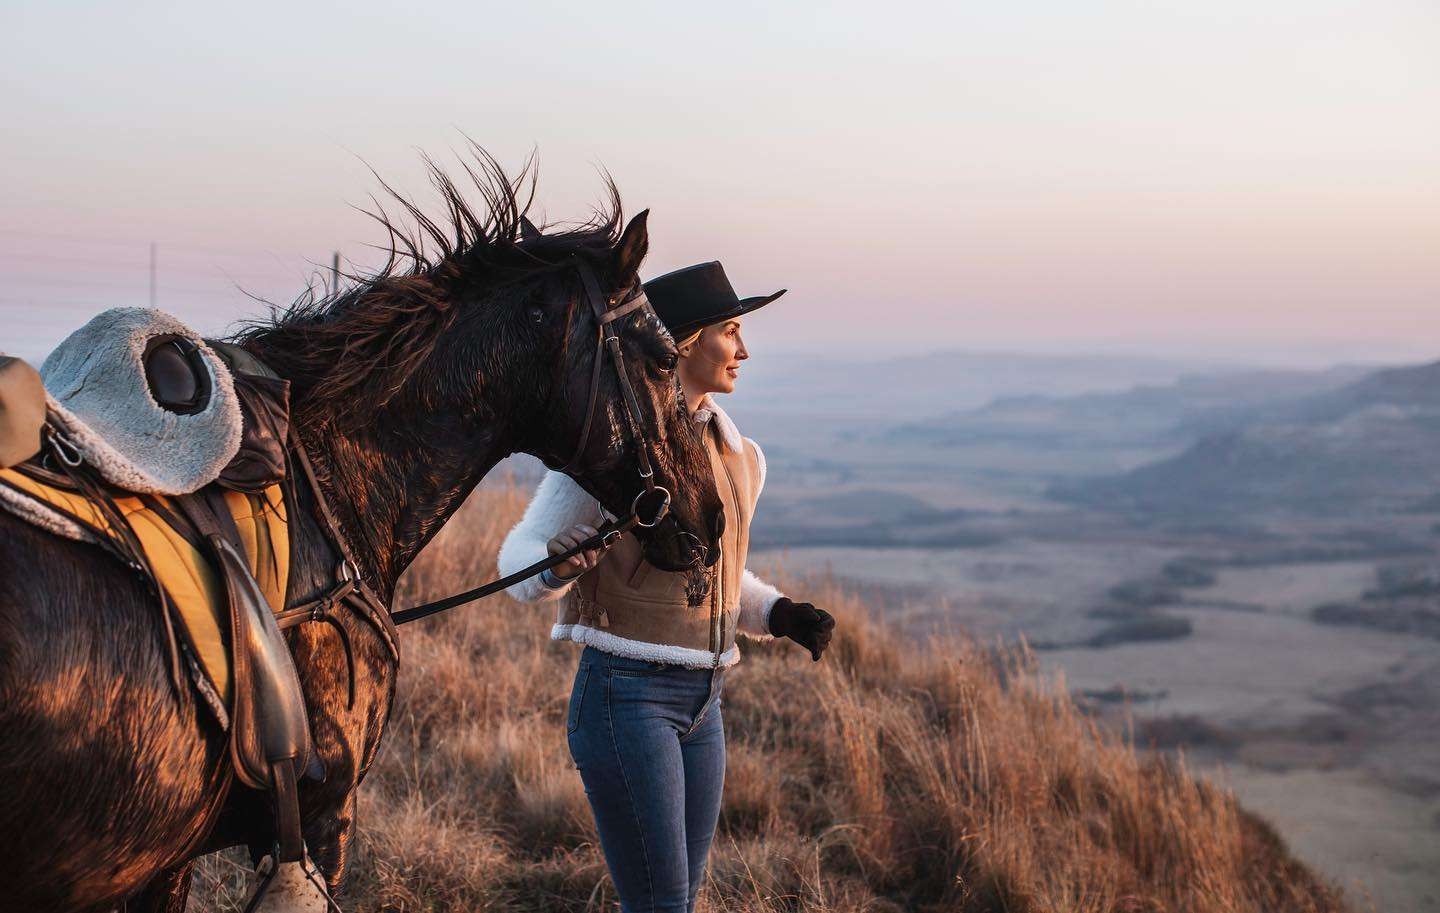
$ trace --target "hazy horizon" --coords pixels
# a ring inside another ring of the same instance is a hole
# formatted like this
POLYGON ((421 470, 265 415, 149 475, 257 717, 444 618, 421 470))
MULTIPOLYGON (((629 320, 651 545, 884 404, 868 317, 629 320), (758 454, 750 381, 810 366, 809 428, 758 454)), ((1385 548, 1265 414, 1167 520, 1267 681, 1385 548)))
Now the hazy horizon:
POLYGON ((0 209, 0 347, 35 356, 100 308, 148 303, 149 242, 158 243, 158 306, 212 333, 257 307, 234 288, 288 302, 335 249, 363 267, 383 235, 354 209, 379 188, 366 163, 403 191, 429 202, 419 151, 450 163, 468 134, 514 170, 533 148, 540 156, 539 210, 554 220, 582 219, 603 196, 600 166, 614 176, 630 213, 650 207, 653 245, 645 275, 706 259, 722 259, 742 296, 788 287, 791 294, 752 319, 757 351, 885 355, 939 349, 1121 353, 1273 364, 1422 361, 1440 356, 1440 117, 1440 11, 1423 3, 1138 4, 935 9, 926 5, 733 6, 703 14, 655 3, 586 10, 542 3, 492 9, 440 2, 399 15, 380 4, 353 4, 341 15, 286 4, 217 12, 174 3, 122 9, 96 4, 12 7, 4 36, 0 209))

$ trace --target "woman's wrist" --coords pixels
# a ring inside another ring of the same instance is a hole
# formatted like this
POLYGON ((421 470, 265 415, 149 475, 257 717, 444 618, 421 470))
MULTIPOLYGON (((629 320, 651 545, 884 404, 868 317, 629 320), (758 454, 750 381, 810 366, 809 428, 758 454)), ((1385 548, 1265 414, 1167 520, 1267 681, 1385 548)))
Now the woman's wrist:
POLYGON ((539 579, 543 585, 552 590, 560 589, 570 584, 574 579, 563 577, 556 573, 553 568, 546 568, 539 574, 539 579))

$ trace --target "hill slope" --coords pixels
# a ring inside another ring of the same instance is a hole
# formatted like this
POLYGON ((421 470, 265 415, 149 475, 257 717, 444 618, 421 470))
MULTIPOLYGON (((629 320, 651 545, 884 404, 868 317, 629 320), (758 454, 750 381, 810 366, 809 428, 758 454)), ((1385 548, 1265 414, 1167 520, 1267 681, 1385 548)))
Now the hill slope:
MULTIPOLYGON (((728 759, 725 803, 702 906, 707 911, 997 911, 1266 911, 1340 911, 1346 908, 1334 888, 1293 860, 1270 827, 1174 763, 1143 759, 1081 718, 1062 687, 1038 679, 1024 654, 995 656, 959 639, 918 647, 900 642, 852 598, 823 581, 789 581, 792 588, 832 610, 841 621, 834 647, 818 665, 788 643, 742 645, 745 658, 725 687, 728 759)), ((385 746, 360 795, 360 837, 343 903, 347 911, 438 910, 574 911, 608 909, 613 897, 581 784, 567 753, 562 720, 576 661, 575 645, 546 642, 550 610, 498 598, 404 630, 401 689, 385 746)), ((431 598, 488 577, 499 538, 520 514, 523 496, 512 488, 481 490, 411 570, 399 602, 431 598)), ((196 883, 197 902, 213 910, 235 903, 235 866, 211 859, 196 883)))

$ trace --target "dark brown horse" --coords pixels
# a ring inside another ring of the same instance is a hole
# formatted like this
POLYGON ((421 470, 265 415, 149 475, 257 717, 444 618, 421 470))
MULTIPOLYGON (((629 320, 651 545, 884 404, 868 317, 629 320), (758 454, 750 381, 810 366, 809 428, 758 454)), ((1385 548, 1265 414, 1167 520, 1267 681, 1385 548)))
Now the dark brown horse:
MULTIPOLYGON (((448 213, 436 222, 402 199, 418 227, 411 237, 378 211, 391 236, 391 264, 347 291, 303 300, 238 337, 239 343, 292 382, 293 421, 363 577, 388 605, 400 575, 491 468, 510 453, 527 452, 558 468, 573 456, 588 401, 597 322, 584 303, 574 257, 588 264, 608 294, 632 288, 648 245, 644 212, 621 230, 618 195, 611 186, 611 208, 586 224, 544 235, 530 233, 514 181, 478 149, 476 166, 466 166, 487 205, 477 212, 440 170, 430 166, 448 213)), ((0 911, 183 910, 194 857, 233 844, 267 853, 275 837, 264 798, 228 781, 223 738, 189 694, 178 698, 169 683, 159 607, 134 575, 96 547, 57 538, 0 511, 0 835, 0 911)), ((338 617, 354 649, 355 697, 340 634, 329 624, 303 624, 287 634, 308 701, 314 743, 325 768, 324 782, 301 782, 307 848, 333 888, 340 882, 355 824, 356 792, 379 747, 394 697, 397 665, 374 626, 343 611, 338 617)), ((688 419, 674 376, 674 343, 646 308, 621 318, 623 349, 654 447, 656 480, 675 494, 671 515, 646 535, 647 554, 656 565, 677 570, 691 564, 697 540, 714 552, 720 507, 701 442, 688 419)), ((623 517, 639 489, 637 452, 624 424, 616 375, 608 369, 600 375, 599 409, 576 475, 609 511, 623 517)), ((291 604, 307 601, 333 583, 339 556, 317 517, 315 500, 302 482, 292 528, 291 604)))

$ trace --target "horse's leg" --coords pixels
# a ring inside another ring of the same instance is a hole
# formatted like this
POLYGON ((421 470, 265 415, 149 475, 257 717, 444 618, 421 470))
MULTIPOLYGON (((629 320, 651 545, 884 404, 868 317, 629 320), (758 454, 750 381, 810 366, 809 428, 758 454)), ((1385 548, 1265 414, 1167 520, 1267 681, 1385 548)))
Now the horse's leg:
POLYGON ((300 790, 303 832, 308 854, 320 868, 332 892, 340 889, 356 827, 357 791, 375 757, 394 700, 396 664, 392 656, 369 624, 350 612, 337 616, 349 635, 341 641, 328 625, 303 625, 292 634, 292 648, 307 697, 313 743, 325 769, 325 781, 317 783, 302 781, 300 790), (354 705, 348 699, 351 669, 344 647, 346 641, 352 645, 356 684, 354 705))
MULTIPOLYGON (((306 857, 303 863, 282 863, 256 907, 256 913, 332 913, 336 908, 326 895, 331 890, 326 871, 315 860, 312 819, 327 819, 333 814, 324 808, 310 807, 303 814, 303 835, 306 841, 306 857)), ((231 793, 230 800, 210 846, 214 848, 236 845, 246 846, 254 872, 250 890, 252 899, 261 882, 275 870, 274 854, 277 850, 274 831, 275 816, 267 795, 242 787, 231 793)))
POLYGON ((313 822, 313 827, 307 828, 305 836, 309 854, 324 875, 332 893, 338 890, 348 861, 348 852, 355 828, 356 791, 352 789, 347 795, 339 812, 313 822))
MULTIPOLYGON (((348 605, 333 611, 331 624, 307 623, 285 632, 305 694, 313 747, 325 774, 320 782, 302 779, 299 789, 302 828, 308 856, 319 870, 332 893, 340 890, 355 829, 358 789, 376 755, 395 697, 397 661, 373 623, 362 618, 365 609, 348 605)), ((291 592, 321 593, 333 586, 336 560, 327 536, 315 522, 313 510, 299 510, 294 516, 291 592)))
POLYGON ((137 896, 124 904, 122 913, 184 913, 190 890, 195 860, 183 864, 160 874, 137 896))

